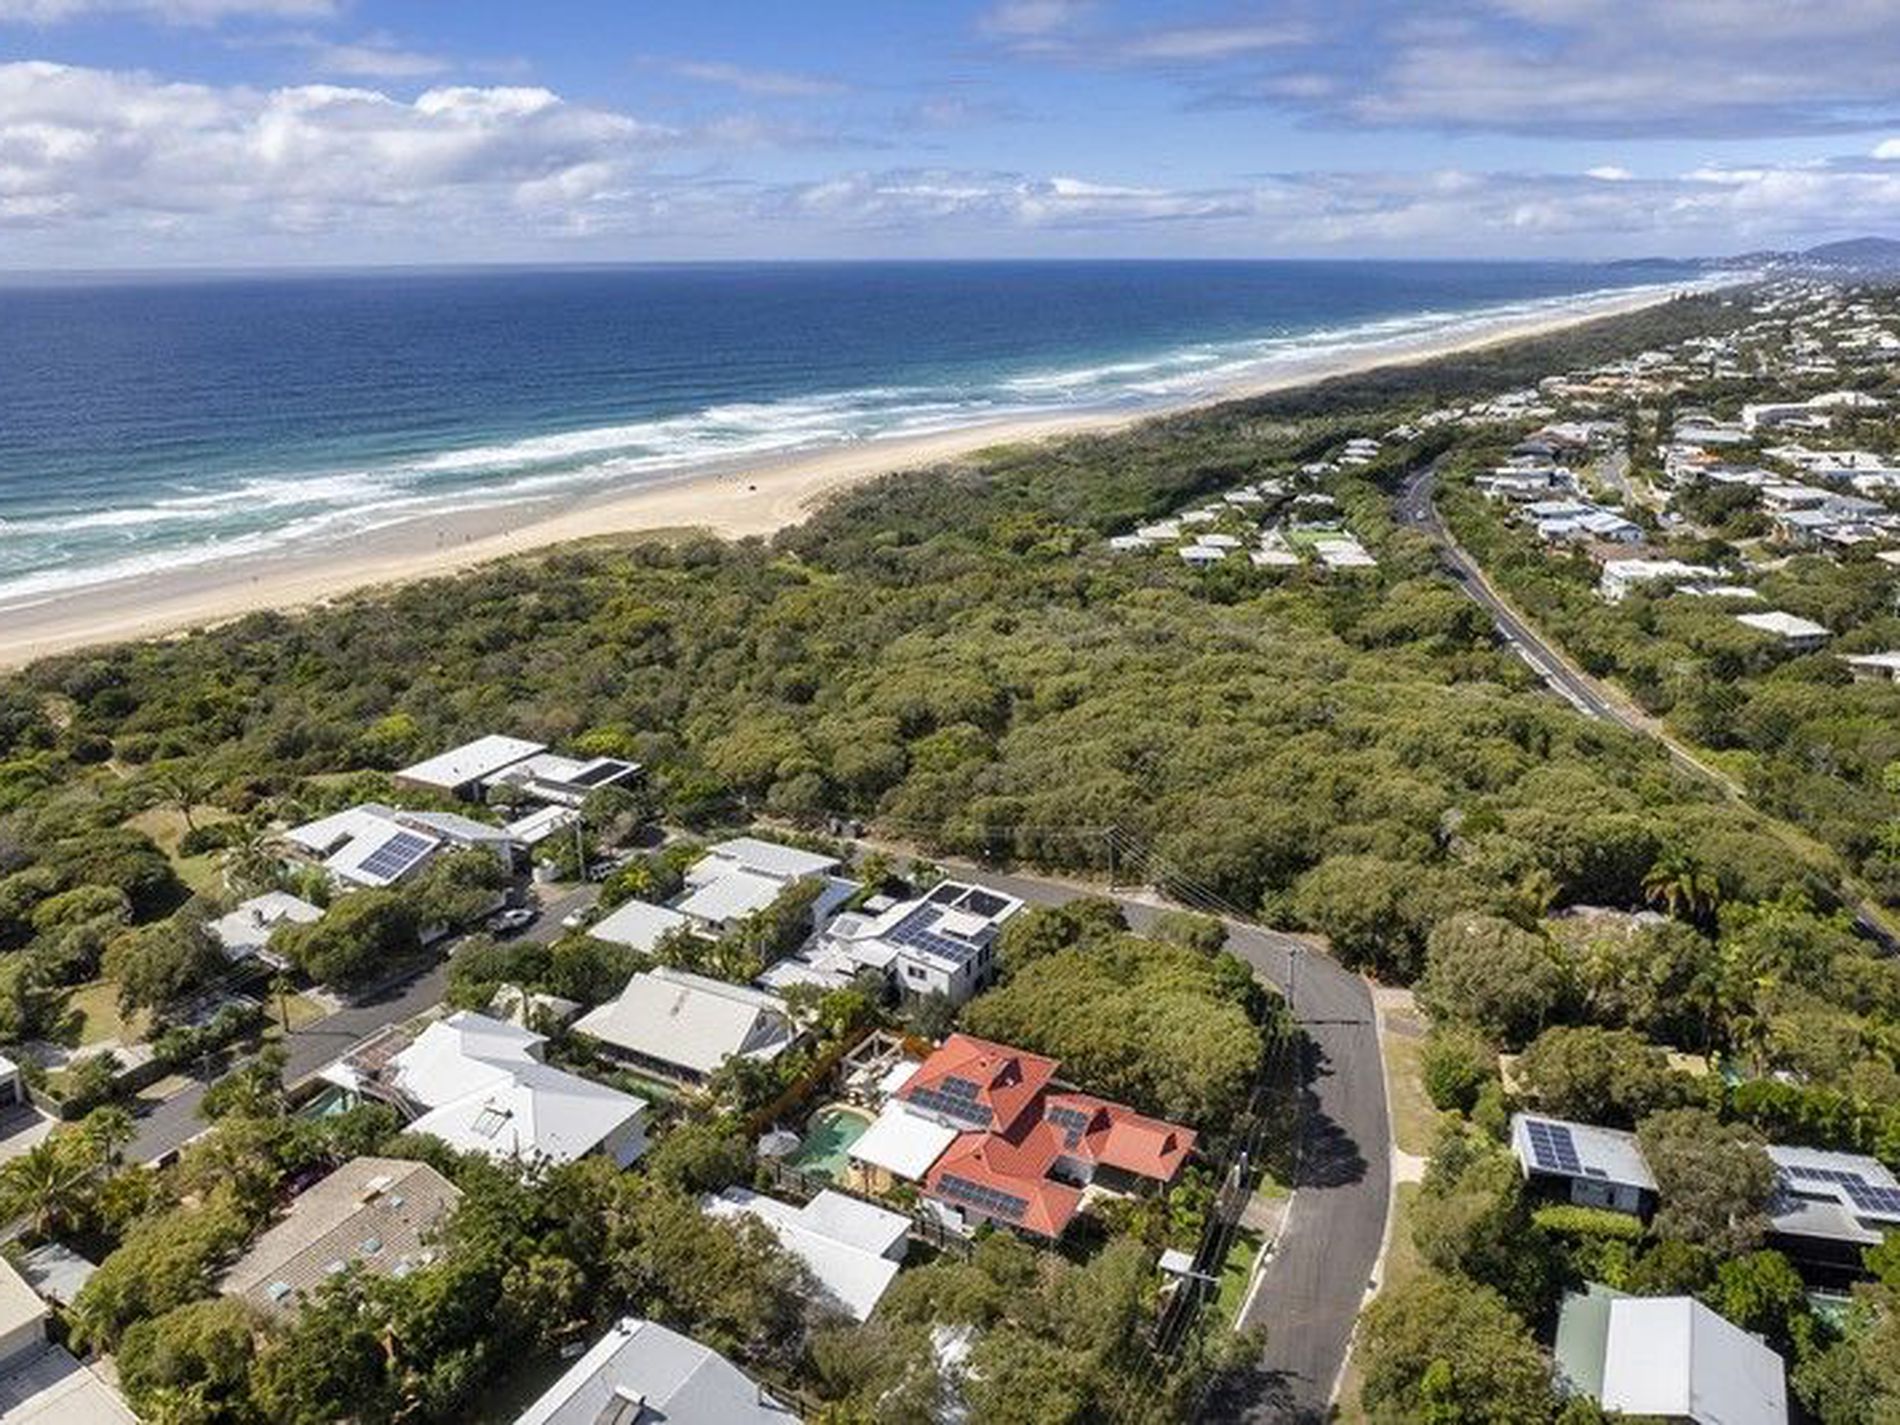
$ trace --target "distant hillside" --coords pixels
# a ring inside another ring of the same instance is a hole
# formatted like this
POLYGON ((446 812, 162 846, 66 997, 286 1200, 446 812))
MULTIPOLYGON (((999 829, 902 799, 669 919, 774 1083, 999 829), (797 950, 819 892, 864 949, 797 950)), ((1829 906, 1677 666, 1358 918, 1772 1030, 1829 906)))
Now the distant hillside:
POLYGON ((1708 268, 1749 268, 1830 276, 1869 277, 1900 277, 1900 241, 1884 237, 1870 236, 1827 243, 1801 250, 1762 250, 1721 258, 1703 259, 1701 265, 1708 268))

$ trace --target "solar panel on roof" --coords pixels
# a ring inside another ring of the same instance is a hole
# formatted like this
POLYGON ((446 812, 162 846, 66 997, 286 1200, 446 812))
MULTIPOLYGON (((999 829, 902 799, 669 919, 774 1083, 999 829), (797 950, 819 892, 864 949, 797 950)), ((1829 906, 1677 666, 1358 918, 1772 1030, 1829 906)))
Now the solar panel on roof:
POLYGON ((1046 1118, 1063 1129, 1065 1147, 1075 1147, 1087 1130, 1089 1123, 1089 1115, 1078 1109, 1065 1106, 1057 1106, 1048 1108, 1046 1118))
POLYGON ((619 761, 607 760, 595 766, 582 770, 571 779, 573 785, 591 787, 608 778, 618 776, 631 769, 631 764, 619 761))
POLYGON ((1581 1174, 1582 1168, 1571 1131, 1567 1126, 1532 1120, 1526 1126, 1533 1162, 1539 1169, 1573 1175, 1581 1174))
POLYGON ((958 884, 951 882, 945 882, 934 889, 929 896, 929 901, 938 904, 952 904, 964 893, 965 888, 958 884))
POLYGON ((944 1195, 977 1207, 987 1214, 1013 1220, 1021 1220, 1026 1213, 1028 1202, 1026 1198, 1007 1193, 954 1174, 943 1174, 938 1181, 937 1190, 944 1195))
POLYGON ((987 1107, 970 1098, 947 1093, 935 1087, 920 1087, 906 1091, 903 1097, 917 1107, 942 1113, 951 1118, 980 1127, 988 1127, 993 1119, 987 1107))
POLYGON ((412 832, 401 831, 392 835, 359 863, 359 868, 364 874, 383 880, 394 880, 413 865, 435 844, 428 839, 412 832))
POLYGON ((1869 1215, 1890 1216, 1900 1216, 1900 1190, 1867 1184, 1864 1180, 1857 1180, 1853 1183, 1843 1184, 1843 1190, 1856 1210, 1869 1215))
POLYGON ((972 889, 964 899, 960 907, 984 918, 989 918, 1006 908, 1009 902, 1005 899, 992 893, 979 889, 972 889))
POLYGON ((1782 1175, 1792 1180, 1822 1182, 1844 1186, 1855 1184, 1864 1184, 1865 1180, 1862 1174, 1856 1171, 1805 1165, 1795 1165, 1781 1168, 1782 1175))

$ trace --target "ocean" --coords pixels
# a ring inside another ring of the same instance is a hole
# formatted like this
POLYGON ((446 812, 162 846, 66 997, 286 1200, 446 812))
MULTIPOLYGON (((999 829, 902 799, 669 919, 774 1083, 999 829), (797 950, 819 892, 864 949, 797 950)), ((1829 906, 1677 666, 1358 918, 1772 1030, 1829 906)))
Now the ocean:
POLYGON ((136 575, 334 542, 433 512, 614 491, 712 465, 1025 416, 1164 405, 1271 372, 1276 363, 1449 331, 1480 317, 1530 315, 1586 294, 1692 277, 1655 269, 1543 263, 1268 261, 707 265, 81 280, 0 280, 0 609, 136 575))

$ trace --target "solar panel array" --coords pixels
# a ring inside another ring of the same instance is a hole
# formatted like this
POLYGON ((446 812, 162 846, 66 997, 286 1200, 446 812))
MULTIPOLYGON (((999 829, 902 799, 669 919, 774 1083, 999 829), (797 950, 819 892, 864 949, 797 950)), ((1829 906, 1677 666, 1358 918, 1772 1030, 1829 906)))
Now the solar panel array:
POLYGON ((936 928, 940 912, 927 903, 902 919, 885 937, 894 944, 923 951, 960 966, 976 954, 981 945, 939 932, 936 928))
POLYGON ((1856 1210, 1867 1215, 1900 1218, 1900 1190, 1861 1182, 1853 1184, 1844 1184, 1843 1189, 1856 1210))
POLYGON ((949 1079, 941 1086, 922 1086, 906 1089, 902 1096, 906 1101, 919 1108, 938 1112, 978 1128, 988 1128, 992 1121, 991 1109, 974 1099, 974 1085, 969 1093, 958 1093, 952 1086, 969 1082, 964 1080, 949 1079))
POLYGON ((591 787, 604 780, 622 775, 632 770, 632 764, 610 759, 605 759, 597 765, 584 769, 572 778, 572 783, 577 786, 591 787))
POLYGON ((1006 899, 979 888, 973 888, 957 907, 987 919, 1004 910, 1010 904, 1006 899))
POLYGON ((1779 1172, 1788 1183, 1818 1183, 1838 1188, 1855 1211, 1863 1215, 1900 1219, 1900 1189, 1869 1183, 1861 1172, 1855 1170, 1803 1165, 1781 1166, 1779 1172))
POLYGON ((1074 1148, 1088 1129, 1090 1116, 1081 1110, 1066 1106, 1053 1106, 1048 1109, 1045 1117, 1063 1130, 1065 1147, 1074 1148))
POLYGON ((1538 1168, 1548 1171, 1576 1175, 1583 1171, 1571 1131, 1567 1126, 1529 1119, 1526 1126, 1533 1161, 1538 1168))
POLYGON ((403 831, 393 834, 359 863, 359 870, 365 875, 385 881, 395 880, 416 864, 435 844, 432 840, 412 832, 403 831))
POLYGON ((936 1190, 943 1195, 974 1206, 989 1215, 1019 1222, 1027 1212, 1028 1200, 954 1174, 940 1175, 936 1190))

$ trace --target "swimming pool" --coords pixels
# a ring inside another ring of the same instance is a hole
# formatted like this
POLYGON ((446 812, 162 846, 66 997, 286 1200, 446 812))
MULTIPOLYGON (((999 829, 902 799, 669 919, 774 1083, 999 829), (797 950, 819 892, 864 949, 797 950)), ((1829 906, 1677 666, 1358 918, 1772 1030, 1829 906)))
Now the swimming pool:
POLYGON ((847 1165, 847 1151, 870 1126, 873 1118, 865 1111, 847 1104, 834 1103, 820 1108, 810 1118, 799 1148, 786 1159, 787 1166, 803 1172, 840 1179, 847 1165))

